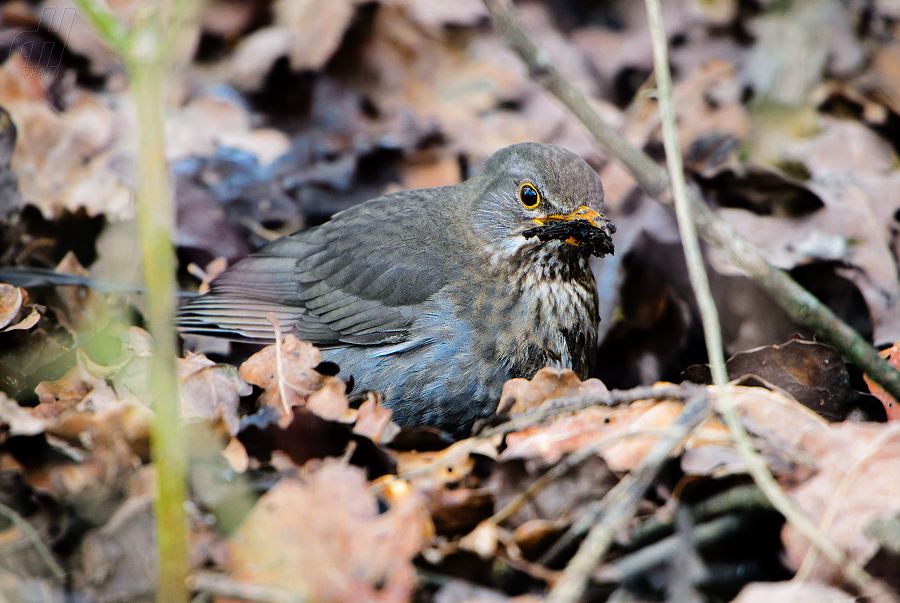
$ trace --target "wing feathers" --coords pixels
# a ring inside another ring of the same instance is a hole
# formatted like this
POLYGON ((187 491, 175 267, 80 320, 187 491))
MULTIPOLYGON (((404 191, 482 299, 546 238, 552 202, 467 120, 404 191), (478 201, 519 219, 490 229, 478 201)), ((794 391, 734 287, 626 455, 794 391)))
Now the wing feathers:
MULTIPOLYGON (((330 222, 274 241, 238 263, 211 283, 210 293, 190 301, 179 311, 178 326, 185 331, 220 334, 228 337, 272 341, 272 329, 264 317, 274 311, 280 325, 293 331, 297 336, 319 345, 357 344, 362 345, 398 344, 408 339, 419 305, 444 286, 446 251, 433 246, 434 234, 428 230, 436 226, 430 218, 423 194, 434 195, 434 191, 416 191, 391 195, 357 206, 339 214, 330 222), (411 230, 405 218, 418 213, 423 227, 411 230)), ((461 240, 461 236, 449 236, 450 241, 461 240)))

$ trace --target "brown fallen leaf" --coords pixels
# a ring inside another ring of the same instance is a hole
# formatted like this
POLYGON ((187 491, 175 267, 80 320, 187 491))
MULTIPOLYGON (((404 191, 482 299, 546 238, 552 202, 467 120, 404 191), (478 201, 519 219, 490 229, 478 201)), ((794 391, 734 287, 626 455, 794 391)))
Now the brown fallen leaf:
POLYGON ((27 409, 22 407, 14 400, 9 399, 4 392, 0 392, 0 438, 0 443, 5 442, 9 437, 37 435, 45 431, 45 422, 37 418, 27 409))
POLYGON ((605 385, 598 379, 589 379, 583 382, 578 377, 575 372, 570 369, 557 370, 549 367, 545 367, 537 372, 531 380, 520 378, 510 380, 505 383, 501 395, 499 408, 507 409, 515 415, 537 407, 549 400, 566 397, 596 397, 599 403, 608 396, 608 391, 605 385))
POLYGON ((331 420, 355 418, 355 412, 349 408, 345 394, 346 384, 339 379, 319 373, 314 368, 320 364, 321 358, 317 348, 289 334, 284 339, 281 346, 281 378, 279 378, 278 346, 271 345, 256 353, 241 365, 239 372, 241 379, 265 389, 259 400, 260 405, 289 408, 299 405, 306 405, 308 409, 323 418, 331 420), (282 392, 286 399, 282 401, 282 392))
POLYGON ((186 358, 178 359, 176 367, 182 404, 183 417, 187 419, 201 418, 213 423, 221 419, 232 436, 237 434, 240 426, 240 419, 238 415, 238 408, 240 397, 249 395, 252 391, 250 385, 240 379, 234 367, 213 362, 201 354, 188 353, 186 358))
MULTIPOLYGON (((726 363, 729 379, 757 379, 794 397, 797 401, 831 421, 843 420, 854 405, 856 397, 849 384, 849 376, 844 361, 834 348, 821 342, 792 339, 783 344, 761 347, 736 353, 726 363)), ((707 365, 696 365, 687 369, 683 375, 688 374, 691 381, 708 384, 711 380, 707 365)))
POLYGON ((69 447, 68 454, 80 462, 62 463, 45 462, 29 468, 27 479, 66 503, 76 516, 92 525, 100 525, 113 513, 126 495, 130 481, 143 461, 149 460, 149 436, 153 415, 149 408, 134 399, 120 400, 105 380, 95 377, 82 366, 74 368, 60 380, 40 383, 36 389, 41 403, 29 410, 32 416, 43 424, 49 441, 58 448, 69 447))
POLYGON ((0 283, 0 328, 5 329, 20 312, 24 301, 25 294, 22 289, 6 283, 0 283))
POLYGON ((6 332, 18 330, 29 329, 37 323, 41 316, 35 306, 27 307, 27 294, 24 290, 5 283, 0 283, 0 332, 6 332))
POLYGON ((418 487, 417 490, 424 499, 426 507, 433 523, 437 533, 450 536, 467 533, 492 514, 493 507, 493 497, 491 492, 484 488, 462 488, 452 489, 439 487, 431 489, 418 487))
POLYGON ((391 421, 392 414, 391 410, 383 406, 377 396, 371 393, 359 408, 357 420, 353 428, 353 432, 367 437, 377 444, 388 444, 400 430, 400 427, 391 421))
MULTIPOLYGON (((861 123, 816 114, 812 118, 812 129, 799 135, 787 128, 780 128, 777 149, 777 157, 770 161, 788 165, 799 165, 810 176, 802 185, 825 205, 808 215, 790 219, 779 216, 759 215, 741 209, 723 208, 719 214, 742 235, 762 250, 767 260, 779 268, 790 270, 817 262, 829 262, 839 264, 834 273, 854 284, 865 301, 873 330, 872 339, 877 342, 892 342, 900 338, 900 280, 898 276, 896 255, 893 251, 893 217, 900 208, 900 170, 896 169, 897 157, 892 145, 861 123)), ((732 274, 738 272, 715 251, 711 255, 712 264, 721 272, 732 274)))
MULTIPOLYGON (((879 542, 867 534, 866 528, 876 518, 894 516, 900 509, 900 428, 896 422, 884 424, 860 424, 848 423, 832 424, 825 429, 808 432, 798 442, 800 448, 815 460, 816 474, 787 491, 801 509, 819 528, 829 540, 843 550, 859 565, 865 566, 877 551, 879 542)), ((809 542, 788 523, 782 533, 785 549, 785 561, 790 568, 798 569, 810 552, 809 542)), ((836 583, 840 582, 840 570, 820 557, 810 569, 808 577, 817 582, 836 583)))
MULTIPOLYGON (((745 427, 754 438, 755 444, 769 468, 783 484, 797 483, 807 478, 815 472, 814 461, 799 443, 806 434, 823 431, 828 428, 828 422, 816 413, 784 394, 759 387, 731 386, 729 390, 729 401, 736 406, 745 427)), ((746 466, 731 442, 728 430, 717 420, 710 420, 687 441, 681 460, 682 469, 689 474, 720 476, 746 472, 746 466)))
POLYGON ((500 456, 501 461, 516 459, 540 458, 549 463, 556 463, 566 454, 577 451, 606 440, 609 444, 598 451, 598 455, 603 457, 613 471, 629 471, 642 459, 657 440, 657 436, 646 434, 642 432, 667 428, 683 409, 682 403, 667 401, 658 402, 644 401, 622 408, 592 407, 572 415, 559 418, 546 426, 530 427, 507 436, 507 447, 500 456))
POLYGON ((23 203, 34 204, 49 220, 67 211, 74 212, 82 208, 91 216, 103 215, 112 220, 122 220, 132 213, 131 190, 113 164, 123 155, 124 139, 121 132, 121 118, 113 113, 98 96, 82 89, 76 91, 64 111, 57 111, 51 104, 37 77, 28 74, 28 65, 17 52, 0 67, 0 97, 17 126, 19 137, 11 167, 19 177, 23 203))
POLYGON ((460 482, 468 476, 475 467, 473 454, 496 459, 500 438, 493 438, 489 441, 470 438, 458 441, 440 451, 413 452, 397 451, 393 453, 397 460, 398 474, 420 488, 427 489, 437 489, 443 486, 460 482))
POLYGON ((408 496, 385 512, 379 513, 377 500, 369 490, 362 470, 336 462, 328 462, 304 481, 284 479, 263 496, 231 538, 229 545, 230 567, 235 579, 268 584, 294 590, 308 599, 328 603, 353 603, 358 601, 407 602, 411 597, 416 581, 411 559, 420 549, 428 533, 426 516, 421 502, 414 496, 408 496))
POLYGON ((859 599, 835 587, 817 583, 789 581, 791 582, 760 583, 762 582, 752 583, 744 587, 732 603, 793 603, 803 601, 827 603, 853 603, 859 599))
MULTIPOLYGON (((872 394, 878 398, 884 406, 887 416, 887 421, 895 421, 900 419, 900 403, 880 386, 869 378, 868 375, 864 375, 864 379, 872 394)), ((900 369, 900 340, 894 345, 880 353, 894 368, 900 369)))
POLYGON ((320 70, 337 49, 353 17, 358 0, 337 0, 330 2, 318 2, 314 0, 278 0, 274 5, 275 24, 257 31, 244 38, 236 50, 232 79, 237 86, 245 90, 259 89, 275 60, 287 56, 293 71, 320 70))

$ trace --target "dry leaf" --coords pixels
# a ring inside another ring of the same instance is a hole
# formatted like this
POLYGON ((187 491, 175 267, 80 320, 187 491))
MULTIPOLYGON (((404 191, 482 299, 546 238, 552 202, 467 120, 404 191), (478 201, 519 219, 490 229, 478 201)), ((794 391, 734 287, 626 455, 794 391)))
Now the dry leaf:
MULTIPOLYGON (((894 421, 900 419, 900 403, 880 386, 868 377, 868 375, 864 375, 864 379, 872 394, 878 398, 884 406, 888 421, 894 421)), ((887 359, 889 364, 900 371, 900 340, 894 345, 880 353, 882 357, 887 359)))
POLYGON ((25 293, 22 289, 6 283, 0 283, 0 327, 4 327, 8 325, 21 309, 25 297, 25 293))
POLYGON ((507 381, 504 385, 499 408, 507 409, 514 414, 522 413, 537 407, 549 400, 561 398, 586 397, 596 397, 598 405, 607 398, 609 393, 605 385, 597 379, 589 379, 582 382, 571 369, 556 369, 545 367, 537 372, 531 380, 519 378, 507 381))
POLYGON ((21 407, 16 401, 8 398, 5 393, 0 392, 0 422, 2 438, 0 441, 5 441, 8 437, 25 436, 33 436, 44 432, 45 426, 43 421, 33 416, 33 414, 26 409, 21 407))
POLYGON ((392 411, 383 406, 375 395, 370 394, 366 401, 360 406, 357 420, 353 428, 353 432, 367 437, 377 444, 388 444, 400 430, 400 427, 391 421, 392 411))
POLYGON ((132 192, 113 165, 123 153, 122 118, 105 106, 97 96, 80 89, 64 112, 54 110, 37 78, 28 74, 28 67, 20 55, 16 54, 0 66, 0 98, 16 124, 19 136, 11 167, 19 178, 23 203, 33 204, 50 220, 65 211, 74 212, 82 208, 91 216, 103 215, 112 220, 121 220, 133 216, 132 192))
POLYGON ((733 603, 794 603, 802 601, 825 603, 856 603, 857 598, 835 587, 816 583, 791 581, 787 582, 763 583, 759 582, 749 584, 743 588, 733 603))
POLYGON ((281 346, 282 377, 280 382, 278 372, 278 363, 276 359, 278 346, 271 345, 256 353, 240 366, 239 376, 245 381, 263 388, 265 392, 260 396, 259 404, 278 407, 282 406, 281 396, 284 391, 287 407, 308 404, 310 410, 321 416, 332 420, 345 418, 349 411, 345 394, 346 384, 337 378, 323 375, 315 370, 321 360, 319 352, 313 345, 299 340, 289 333, 284 339, 281 346), (312 395, 322 390, 320 394, 312 395))
MULTIPOLYGON (((866 528, 874 519, 895 515, 900 509, 900 427, 894 422, 886 424, 861 424, 845 423, 829 425, 827 429, 808 432, 798 442, 799 446, 815 459, 817 474, 788 491, 791 496, 805 514, 816 524, 829 540, 843 550, 858 564, 864 566, 878 550, 878 542, 866 533, 866 528)), ((787 566, 798 569, 809 550, 809 542, 788 523, 783 531, 787 566)), ((828 584, 840 582, 840 570, 820 557, 811 573, 811 579, 828 584)))
POLYGON ((386 512, 379 513, 377 501, 367 488, 364 472, 357 468, 337 463, 327 463, 305 481, 283 480, 262 497, 229 542, 230 557, 235 579, 270 584, 297 591, 306 598, 327 603, 354 603, 358 601, 407 602, 411 596, 416 581, 411 559, 420 549, 427 530, 421 503, 411 496, 386 512))
POLYGON ((249 395, 252 391, 251 386, 240 379, 234 367, 213 362, 201 354, 193 354, 189 352, 186 358, 178 359, 176 368, 178 376, 183 416, 188 419, 199 417, 213 423, 220 419, 225 423, 231 435, 236 435, 240 426, 240 419, 238 415, 238 408, 240 397, 249 395))
POLYGON ((657 436, 638 433, 648 430, 666 429, 683 409, 682 404, 668 401, 655 403, 648 401, 636 403, 624 408, 590 408, 570 416, 560 417, 548 425, 524 429, 507 437, 507 448, 501 455, 501 460, 541 458, 548 463, 557 463, 564 455, 598 443, 603 440, 609 443, 597 452, 614 471, 630 470, 642 459, 657 440, 657 436))

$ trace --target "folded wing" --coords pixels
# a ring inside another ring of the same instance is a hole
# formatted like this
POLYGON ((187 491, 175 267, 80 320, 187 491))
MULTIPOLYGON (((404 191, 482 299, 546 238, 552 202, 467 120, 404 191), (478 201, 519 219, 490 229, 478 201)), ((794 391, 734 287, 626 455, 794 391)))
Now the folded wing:
POLYGON ((179 310, 178 327, 185 332, 211 335, 258 343, 273 342, 274 331, 266 315, 273 312, 282 331, 323 347, 343 345, 383 345, 406 341, 417 314, 417 306, 445 286, 445 251, 433 248, 430 232, 443 225, 434 223, 421 205, 421 191, 410 191, 373 200, 339 214, 330 222, 274 241, 236 264, 212 282, 210 292, 190 301, 179 310), (409 228, 411 214, 417 215, 417 228, 409 228))

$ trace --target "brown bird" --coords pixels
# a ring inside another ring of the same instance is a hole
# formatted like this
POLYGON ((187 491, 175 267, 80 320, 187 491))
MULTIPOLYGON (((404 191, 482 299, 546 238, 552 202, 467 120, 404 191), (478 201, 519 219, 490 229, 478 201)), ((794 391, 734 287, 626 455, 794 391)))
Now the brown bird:
POLYGON ((494 412, 504 383, 515 376, 529 378, 542 367, 571 368, 583 379, 594 366, 597 345, 598 297, 588 258, 612 253, 613 225, 600 212, 604 195, 599 177, 578 155, 556 146, 524 142, 497 151, 477 176, 457 185, 387 194, 334 215, 330 222, 274 240, 212 280, 210 292, 187 303, 180 309, 178 325, 183 331, 262 343, 273 342, 273 329, 265 316, 274 311, 281 329, 320 347, 323 359, 334 362, 362 388, 381 391, 398 424, 436 426, 458 435, 466 433, 474 421, 494 412))

